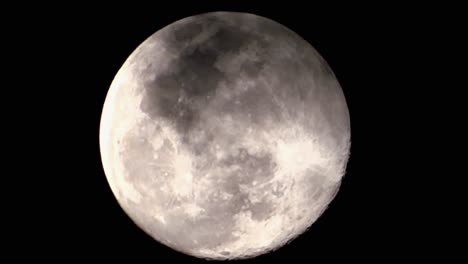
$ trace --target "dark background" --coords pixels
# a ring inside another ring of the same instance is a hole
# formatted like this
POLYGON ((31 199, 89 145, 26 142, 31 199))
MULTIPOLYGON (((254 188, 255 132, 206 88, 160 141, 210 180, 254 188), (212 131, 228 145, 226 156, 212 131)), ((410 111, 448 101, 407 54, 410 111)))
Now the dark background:
POLYGON ((243 262, 264 262, 283 260, 440 259, 467 258, 466 173, 460 169, 465 161, 463 128, 466 122, 463 90, 467 84, 453 82, 465 67, 454 49, 458 42, 452 37, 463 35, 459 7, 416 5, 309 5, 287 1, 276 5, 270 2, 236 1, 220 4, 215 1, 170 1, 149 6, 135 3, 104 5, 23 5, 4 9, 4 62, 3 117, 5 124, 3 149, 5 154, 2 186, 1 235, 0 259, 35 260, 39 259, 136 260, 203 262, 160 245, 136 227, 120 208, 107 183, 100 160, 98 133, 101 112, 105 96, 115 74, 134 49, 149 36, 166 25, 187 16, 212 11, 238 11, 254 13, 275 20, 296 32, 314 46, 330 65, 342 86, 350 111, 352 130, 352 147, 346 175, 336 198, 325 213, 307 232, 277 251, 243 262))

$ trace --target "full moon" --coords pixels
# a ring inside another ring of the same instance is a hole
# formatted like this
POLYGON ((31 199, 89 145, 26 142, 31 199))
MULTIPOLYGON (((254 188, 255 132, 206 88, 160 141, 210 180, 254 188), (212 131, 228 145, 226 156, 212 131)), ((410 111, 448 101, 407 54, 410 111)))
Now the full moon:
POLYGON ((284 26, 269 19, 252 14, 232 12, 212 12, 181 19, 156 32, 143 42, 127 59, 116 75, 107 94, 103 108, 99 133, 102 162, 109 185, 119 204, 136 225, 157 241, 177 251, 196 257, 210 259, 226 259, 251 258, 277 249, 306 231, 326 209, 338 191, 350 153, 350 119, 346 101, 339 83, 327 63, 309 43, 284 26))

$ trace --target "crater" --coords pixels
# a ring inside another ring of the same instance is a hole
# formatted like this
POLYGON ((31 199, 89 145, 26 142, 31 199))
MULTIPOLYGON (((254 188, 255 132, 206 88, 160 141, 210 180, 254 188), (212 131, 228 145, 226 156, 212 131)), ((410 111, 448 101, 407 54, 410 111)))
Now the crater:
POLYGON ((272 216, 273 211, 274 213, 275 207, 273 203, 268 201, 262 200, 261 202, 253 203, 249 204, 249 209, 251 213, 251 218, 254 220, 258 221, 262 221, 267 219, 272 216))
POLYGON ((276 164, 271 153, 269 152, 262 152, 253 154, 249 153, 247 148, 240 147, 233 153, 227 155, 220 162, 220 166, 231 172, 226 176, 228 177, 227 181, 232 181, 237 184, 250 184, 254 181, 259 183, 264 182, 270 179, 274 176, 274 172, 276 168, 276 164))

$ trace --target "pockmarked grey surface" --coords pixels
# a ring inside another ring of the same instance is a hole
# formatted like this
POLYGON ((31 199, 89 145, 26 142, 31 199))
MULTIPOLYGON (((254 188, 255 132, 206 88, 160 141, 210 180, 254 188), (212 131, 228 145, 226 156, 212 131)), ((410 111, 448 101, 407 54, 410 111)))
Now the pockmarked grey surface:
POLYGON ((213 12, 185 18, 167 26, 146 39, 130 56, 116 75, 106 98, 101 119, 100 142, 102 161, 109 184, 120 205, 137 225, 156 240, 178 251, 201 258, 221 259, 253 257, 278 248, 302 233, 316 221, 336 194, 345 171, 350 149, 350 123, 348 109, 341 87, 329 66, 310 44, 285 27, 271 20, 251 14, 228 12, 213 12))

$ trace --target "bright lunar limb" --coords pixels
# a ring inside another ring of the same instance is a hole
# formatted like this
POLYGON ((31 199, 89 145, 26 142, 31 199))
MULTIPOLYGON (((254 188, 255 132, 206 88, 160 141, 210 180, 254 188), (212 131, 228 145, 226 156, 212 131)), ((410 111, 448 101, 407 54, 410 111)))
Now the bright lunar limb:
POLYGON ((103 165, 110 186, 122 208, 139 227, 156 240, 175 250, 201 258, 220 259, 253 257, 278 248, 302 233, 316 221, 336 194, 345 171, 350 149, 350 124, 348 108, 341 87, 328 65, 312 46, 289 29, 271 20, 251 14, 230 12, 213 12, 185 18, 167 26, 149 37, 132 53, 116 75, 105 100, 100 126, 100 146, 103 165))

